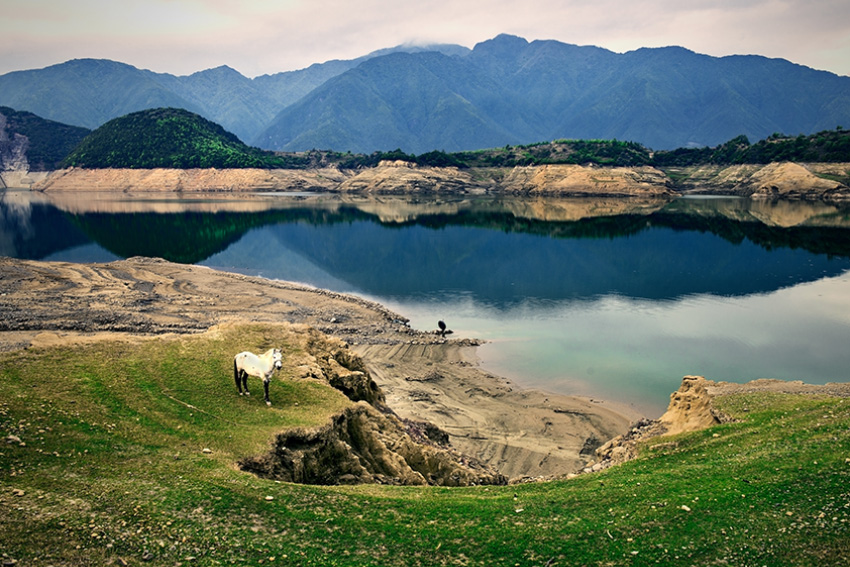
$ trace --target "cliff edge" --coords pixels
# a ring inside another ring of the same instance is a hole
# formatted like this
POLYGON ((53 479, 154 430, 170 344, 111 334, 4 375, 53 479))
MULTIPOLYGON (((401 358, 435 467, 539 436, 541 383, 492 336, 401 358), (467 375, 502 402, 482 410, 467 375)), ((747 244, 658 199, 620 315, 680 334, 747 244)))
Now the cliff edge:
POLYGON ((741 384, 706 380, 703 376, 684 376, 680 388, 672 394, 667 410, 658 420, 641 420, 631 426, 628 432, 612 439, 596 450, 597 462, 585 468, 582 472, 595 472, 627 461, 637 456, 639 443, 655 437, 668 436, 704 429, 720 423, 729 422, 730 418, 715 408, 713 401, 716 397, 740 393, 767 392, 813 395, 823 395, 850 397, 850 383, 830 383, 823 385, 806 384, 801 381, 788 381, 769 379, 760 379, 741 384))

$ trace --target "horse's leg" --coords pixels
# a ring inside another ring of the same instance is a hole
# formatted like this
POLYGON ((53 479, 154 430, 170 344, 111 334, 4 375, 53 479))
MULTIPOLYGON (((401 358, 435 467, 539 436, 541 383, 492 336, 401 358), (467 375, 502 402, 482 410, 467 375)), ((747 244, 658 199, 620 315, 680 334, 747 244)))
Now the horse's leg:
POLYGON ((263 385, 264 383, 265 400, 266 404, 270 406, 271 404, 269 397, 269 381, 270 381, 268 376, 264 376, 263 385))
POLYGON ((241 377, 242 375, 242 381, 244 392, 245 395, 250 396, 250 393, 248 389, 247 382, 248 374, 246 371, 242 370, 241 377))

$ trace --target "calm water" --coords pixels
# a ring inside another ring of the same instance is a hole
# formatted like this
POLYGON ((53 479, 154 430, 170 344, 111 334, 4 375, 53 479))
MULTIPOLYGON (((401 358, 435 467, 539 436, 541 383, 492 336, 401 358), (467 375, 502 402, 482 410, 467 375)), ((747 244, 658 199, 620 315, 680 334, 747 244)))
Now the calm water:
POLYGON ((713 380, 745 381, 764 377, 820 383, 850 380, 850 222, 845 212, 826 205, 754 203, 736 199, 681 199, 671 202, 467 198, 428 200, 310 196, 209 196, 190 200, 87 195, 48 198, 9 192, 0 199, 0 256, 95 263, 139 254, 303 283, 370 297, 407 316, 414 327, 431 331, 442 318, 456 334, 488 340, 480 352, 485 367, 525 385, 628 403, 653 417, 661 413, 685 374, 701 374, 713 380))

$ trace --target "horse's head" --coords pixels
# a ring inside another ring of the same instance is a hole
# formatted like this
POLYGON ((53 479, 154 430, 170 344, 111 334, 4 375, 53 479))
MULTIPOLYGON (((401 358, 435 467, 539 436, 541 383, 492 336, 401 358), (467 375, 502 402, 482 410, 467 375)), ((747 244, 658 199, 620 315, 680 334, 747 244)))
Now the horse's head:
POLYGON ((282 368, 282 353, 280 348, 275 348, 273 354, 273 362, 274 368, 278 370, 282 368))

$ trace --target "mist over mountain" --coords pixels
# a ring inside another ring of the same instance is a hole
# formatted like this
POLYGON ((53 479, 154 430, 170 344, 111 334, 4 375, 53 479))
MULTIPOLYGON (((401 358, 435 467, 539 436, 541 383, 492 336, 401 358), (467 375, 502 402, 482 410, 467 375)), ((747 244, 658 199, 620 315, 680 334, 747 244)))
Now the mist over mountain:
POLYGON ((156 73, 107 60, 75 60, 42 69, 13 72, 0 76, 0 105, 31 112, 52 120, 90 128, 135 111, 160 107, 184 108, 217 123, 246 142, 266 149, 297 151, 316 148, 367 153, 398 148, 418 154, 432 150, 459 151, 566 138, 630 140, 658 150, 689 146, 714 146, 742 134, 755 141, 775 133, 806 134, 850 124, 850 78, 784 61, 757 56, 708 57, 679 47, 643 49, 621 54, 599 48, 501 35, 469 49, 459 46, 401 46, 375 52, 354 60, 320 63, 301 70, 249 78, 226 66, 183 76, 156 73))

